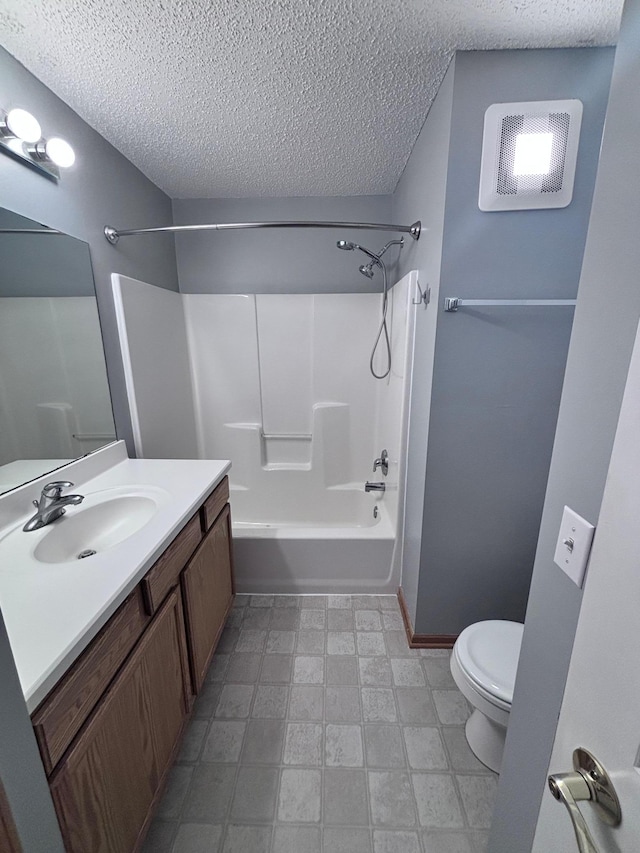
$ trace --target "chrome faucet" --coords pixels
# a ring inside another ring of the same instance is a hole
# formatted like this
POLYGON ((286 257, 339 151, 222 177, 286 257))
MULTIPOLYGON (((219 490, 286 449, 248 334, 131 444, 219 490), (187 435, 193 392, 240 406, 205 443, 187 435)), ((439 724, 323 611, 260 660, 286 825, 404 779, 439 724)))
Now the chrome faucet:
POLYGON ((364 488, 365 492, 370 492, 374 491, 379 492, 384 492, 386 488, 385 482, 372 482, 366 481, 364 488))
POLYGON ((62 496, 62 489, 69 488, 75 484, 67 481, 55 481, 44 485, 39 502, 34 499, 33 504, 37 510, 33 517, 29 519, 23 527, 23 531, 27 532, 37 530, 47 525, 65 513, 65 507, 69 505, 78 505, 84 500, 84 496, 76 494, 62 496))
POLYGON ((388 472, 389 465, 388 460, 388 453, 386 449, 383 449, 380 457, 374 460, 373 469, 374 474, 380 466, 381 471, 384 476, 387 476, 388 472))

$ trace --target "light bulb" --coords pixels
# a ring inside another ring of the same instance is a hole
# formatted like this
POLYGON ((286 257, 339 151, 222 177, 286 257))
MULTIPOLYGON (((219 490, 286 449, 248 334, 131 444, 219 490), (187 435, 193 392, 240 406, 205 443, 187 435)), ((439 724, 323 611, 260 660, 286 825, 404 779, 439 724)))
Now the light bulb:
POLYGON ((516 135, 513 172, 514 176, 543 175, 549 174, 551 167, 551 161, 553 141, 553 133, 522 133, 516 135))
POLYGON ((57 137, 53 137, 45 143, 44 149, 47 158, 56 165, 62 168, 67 168, 73 165, 75 161, 75 154, 72 147, 64 140, 57 137))
POLYGON ((19 108, 14 108, 9 111, 4 120, 4 135, 10 135, 28 143, 36 143, 41 137, 42 133, 40 125, 36 118, 27 111, 19 108))

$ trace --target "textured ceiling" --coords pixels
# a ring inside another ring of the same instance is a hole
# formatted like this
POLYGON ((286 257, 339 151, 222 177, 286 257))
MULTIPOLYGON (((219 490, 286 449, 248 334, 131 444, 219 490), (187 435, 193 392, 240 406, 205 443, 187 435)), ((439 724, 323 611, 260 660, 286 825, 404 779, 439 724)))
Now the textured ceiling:
POLYGON ((384 194, 394 189, 454 50, 615 44, 623 0, 208 0, 0 0, 0 36, 3 46, 173 198, 214 197, 384 194))

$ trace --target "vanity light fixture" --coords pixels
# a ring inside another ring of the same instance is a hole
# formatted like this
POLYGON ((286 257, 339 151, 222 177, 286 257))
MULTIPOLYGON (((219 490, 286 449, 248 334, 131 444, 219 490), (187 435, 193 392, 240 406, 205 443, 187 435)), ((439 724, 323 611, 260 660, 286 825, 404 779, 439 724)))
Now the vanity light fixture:
POLYGON ((485 112, 479 198, 479 208, 484 211, 499 211, 567 207, 572 198, 583 104, 575 100, 493 104, 485 112))
POLYGON ((75 163, 75 154, 70 144, 60 137, 44 138, 40 124, 34 116, 23 108, 13 108, 7 111, 0 111, 0 151, 34 169, 52 180, 57 181, 60 175, 59 168, 70 168, 75 163))

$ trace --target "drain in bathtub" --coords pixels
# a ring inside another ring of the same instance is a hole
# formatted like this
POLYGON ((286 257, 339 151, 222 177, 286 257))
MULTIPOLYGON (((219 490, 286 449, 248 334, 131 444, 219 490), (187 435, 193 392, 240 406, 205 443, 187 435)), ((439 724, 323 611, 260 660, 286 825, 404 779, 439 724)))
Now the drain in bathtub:
POLYGON ((377 519, 378 518, 379 510, 377 505, 375 505, 373 509, 373 515, 374 519, 377 519))
POLYGON ((77 559, 84 559, 91 556, 96 554, 97 552, 96 550, 92 549, 86 549, 82 551, 77 555, 77 559))

